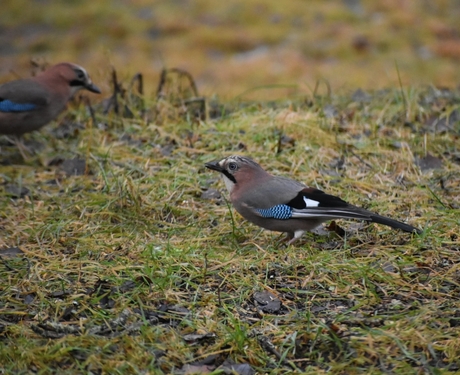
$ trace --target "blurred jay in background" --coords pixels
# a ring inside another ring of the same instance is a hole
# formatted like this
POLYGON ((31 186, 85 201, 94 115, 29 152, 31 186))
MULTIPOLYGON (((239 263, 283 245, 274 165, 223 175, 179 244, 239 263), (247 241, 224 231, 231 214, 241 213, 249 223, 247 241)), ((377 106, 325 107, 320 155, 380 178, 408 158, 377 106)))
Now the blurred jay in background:
POLYGON ((64 109, 67 103, 78 90, 85 89, 95 93, 101 93, 100 89, 94 85, 85 69, 75 64, 69 63, 59 63, 42 72, 35 77, 10 81, 0 86, 0 134, 12 135, 18 138, 24 133, 31 132, 40 128, 56 118, 64 109))

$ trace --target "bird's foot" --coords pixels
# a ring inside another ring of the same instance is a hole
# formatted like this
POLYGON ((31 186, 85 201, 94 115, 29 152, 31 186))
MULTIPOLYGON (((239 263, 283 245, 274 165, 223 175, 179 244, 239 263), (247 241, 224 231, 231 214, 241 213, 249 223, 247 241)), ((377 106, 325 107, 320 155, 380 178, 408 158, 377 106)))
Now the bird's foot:
POLYGON ((15 135, 12 139, 8 137, 8 140, 15 145, 18 149, 24 161, 27 161, 31 159, 31 157, 34 153, 31 149, 24 144, 22 137, 16 136, 15 135))

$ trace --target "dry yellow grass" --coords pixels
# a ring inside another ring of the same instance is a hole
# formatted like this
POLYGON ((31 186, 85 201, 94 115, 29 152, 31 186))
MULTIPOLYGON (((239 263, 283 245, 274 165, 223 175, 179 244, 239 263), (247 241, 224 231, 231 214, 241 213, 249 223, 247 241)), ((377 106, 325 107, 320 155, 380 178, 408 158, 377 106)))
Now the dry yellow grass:
POLYGON ((29 74, 29 57, 40 57, 50 62, 69 59, 85 66, 108 98, 112 91, 111 64, 128 93, 118 100, 119 112, 104 113, 104 105, 94 105, 95 119, 82 104, 73 106, 57 123, 25 137, 35 156, 25 163, 16 148, 0 136, 0 373, 88 373, 153 374, 233 371, 237 373, 376 374, 454 374, 460 370, 459 207, 460 196, 459 89, 443 90, 436 85, 456 86, 460 72, 457 66, 458 11, 453 1, 422 2, 396 1, 363 2, 360 8, 346 8, 343 2, 305 1, 278 2, 144 1, 6 1, 0 13, 0 74, 2 81, 29 74), (204 168, 204 163, 233 153, 251 156, 272 173, 289 176, 339 196, 352 203, 423 228, 422 236, 413 236, 380 226, 340 221, 346 237, 307 235, 293 247, 278 246, 278 234, 263 231, 241 219, 222 199, 207 199, 203 192, 225 189, 218 178, 204 168), (183 68, 192 74, 207 105, 207 117, 182 80, 168 82, 163 97, 154 99, 162 66, 183 68), (146 95, 140 97, 128 87, 133 74, 142 71, 146 95), (82 169, 77 176, 68 173, 74 166, 82 169))
POLYGON ((334 91, 358 87, 369 89, 396 87, 399 83, 397 63, 404 86, 431 84, 454 88, 460 81, 458 65, 459 49, 458 7, 454 0, 430 2, 394 1, 363 1, 347 6, 345 1, 289 1, 286 5, 273 0, 263 2, 235 0, 217 3, 209 0, 193 1, 165 1, 135 0, 114 2, 109 0, 97 1, 63 2, 54 0, 31 2, 27 0, 5 0, 0 18, 4 29, 3 37, 0 36, 0 77, 4 80, 28 74, 30 57, 41 58, 51 63, 63 60, 71 60, 83 65, 100 81, 105 81, 111 64, 128 76, 140 71, 146 76, 146 92, 153 93, 161 69, 176 67, 186 69, 195 76, 200 91, 206 95, 218 95, 222 98, 231 99, 251 89, 273 85, 289 86, 248 92, 243 99, 279 99, 283 97, 310 94, 316 80, 328 81, 334 91))

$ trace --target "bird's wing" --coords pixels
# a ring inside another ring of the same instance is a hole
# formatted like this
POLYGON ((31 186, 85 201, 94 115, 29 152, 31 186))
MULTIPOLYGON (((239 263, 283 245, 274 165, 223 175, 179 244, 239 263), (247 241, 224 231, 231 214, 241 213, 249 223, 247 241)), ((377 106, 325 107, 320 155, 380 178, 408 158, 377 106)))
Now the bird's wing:
POLYGON ((269 201, 278 203, 270 206, 262 206, 255 207, 255 211, 262 217, 280 219, 303 218, 353 218, 367 220, 371 220, 368 212, 351 205, 339 198, 335 196, 327 194, 320 190, 308 187, 295 185, 295 191, 288 195, 283 197, 281 193, 269 201))
POLYGON ((49 93, 39 84, 29 79, 24 79, 15 81, 8 82, 0 86, 0 112, 19 112, 30 111, 45 105, 49 102, 49 93))
POLYGON ((390 218, 385 217, 347 203, 339 197, 327 194, 320 190, 307 187, 299 191, 295 197, 288 202, 279 204, 266 208, 259 208, 254 210, 258 215, 265 218, 272 218, 281 220, 294 219, 329 219, 340 218, 364 220, 382 224, 408 232, 414 232, 421 233, 420 230, 412 226, 390 218))
POLYGON ((248 207, 252 207, 256 209, 261 208, 269 208, 273 206, 286 204, 296 197, 299 192, 306 187, 306 186, 296 181, 281 177, 273 177, 260 181, 256 184, 253 184, 252 188, 245 190, 244 194, 240 194, 244 197, 244 202, 248 207))
POLYGON ((371 220, 370 212, 349 204, 345 201, 338 197, 333 195, 327 194, 320 190, 312 188, 305 188, 298 192, 297 196, 286 204, 292 209, 292 218, 306 218, 310 217, 335 218, 353 218, 365 220, 371 220))

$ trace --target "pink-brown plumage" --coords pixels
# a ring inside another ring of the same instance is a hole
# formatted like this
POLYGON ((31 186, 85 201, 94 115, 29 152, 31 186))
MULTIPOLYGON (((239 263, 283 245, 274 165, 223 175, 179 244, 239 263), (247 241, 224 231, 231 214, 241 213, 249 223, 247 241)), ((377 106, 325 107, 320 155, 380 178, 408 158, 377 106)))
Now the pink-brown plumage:
POLYGON ((206 167, 222 173, 227 188, 230 194, 230 200, 237 211, 247 220, 261 227, 274 231, 285 232, 291 243, 300 238, 305 231, 311 231, 323 222, 336 218, 364 220, 381 224, 408 232, 420 233, 420 230, 412 226, 393 219, 382 216, 350 204, 337 197, 330 195, 291 179, 272 175, 251 159, 246 157, 238 156, 230 156, 219 161, 206 163, 206 167))
POLYGON ((47 124, 58 116, 64 109, 67 103, 78 90, 84 89, 100 94, 99 88, 93 84, 85 69, 75 64, 69 63, 59 63, 39 74, 35 77, 10 81, 0 86, 0 134, 6 134, 18 136, 38 129, 47 124))

